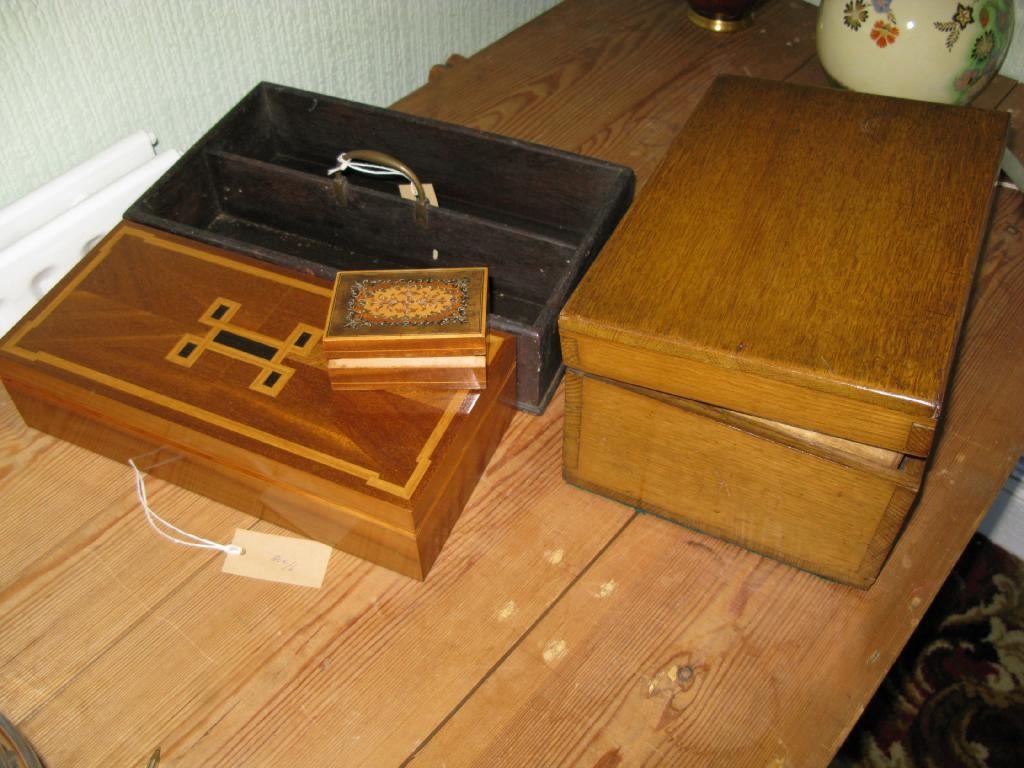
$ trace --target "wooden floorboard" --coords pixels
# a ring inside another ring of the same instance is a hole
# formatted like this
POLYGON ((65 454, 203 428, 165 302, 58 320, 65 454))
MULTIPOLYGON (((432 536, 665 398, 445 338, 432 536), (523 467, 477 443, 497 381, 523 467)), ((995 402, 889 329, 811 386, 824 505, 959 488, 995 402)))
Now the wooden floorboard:
POLYGON ((397 102, 395 108, 629 165, 636 171, 641 186, 716 75, 728 73, 782 80, 801 66, 814 54, 814 17, 793 1, 769 3, 758 16, 756 26, 740 35, 717 35, 696 27, 687 19, 685 3, 656 2, 623 3, 610 0, 565 2, 527 25, 524 33, 510 36, 432 79, 429 84, 397 102))
MULTIPOLYGON (((5 419, 0 428, 0 444, 18 449, 7 453, 0 469, 5 478, 0 490, 0 540, 4 549, 0 601, 4 639, 0 644, 1 710, 14 721, 27 719, 194 574, 201 556, 157 538, 146 526, 135 497, 131 469, 5 419)), ((192 495, 172 487, 154 488, 153 501, 181 525, 206 535, 223 536, 237 525, 251 524, 245 515, 218 505, 195 505, 192 495)), ((0 392, 4 414, 15 413, 5 392, 0 392)))
MULTIPOLYGON (((45 623, 53 638, 38 651, 32 647, 0 666, 0 677, 19 680, 19 699, 1 699, 7 712, 17 703, 19 725, 53 765, 133 765, 159 743, 169 763, 180 754, 184 765, 237 766, 254 753, 271 765, 304 753, 303 765, 396 765, 420 744, 566 588, 632 515, 631 510, 563 484, 560 474, 559 400, 543 418, 519 415, 425 585, 335 552, 323 589, 301 589, 225 575, 219 569, 220 557, 166 544, 145 527, 126 468, 112 466, 111 531, 99 537, 69 537, 67 560, 56 566, 60 579, 29 579, 19 587, 20 602, 4 604, 15 622, 45 623), (74 621, 73 634, 60 629, 65 621, 74 621)), ((232 526, 253 520, 223 507, 223 519, 208 517, 212 505, 188 492, 151 480, 151 500, 156 509, 209 537, 228 541, 232 526)), ((12 634, 27 640, 38 634, 18 624, 12 634)), ((260 522, 257 530, 278 530, 260 522)))

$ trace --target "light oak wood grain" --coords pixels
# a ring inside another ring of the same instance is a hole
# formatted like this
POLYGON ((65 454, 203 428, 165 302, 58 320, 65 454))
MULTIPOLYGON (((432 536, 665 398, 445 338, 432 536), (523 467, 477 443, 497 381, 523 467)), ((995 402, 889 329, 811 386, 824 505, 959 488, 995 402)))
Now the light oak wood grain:
POLYGON ((592 336, 581 345, 576 331, 570 330, 562 336, 568 367, 600 376, 679 395, 698 401, 711 403, 737 411, 901 453, 908 453, 913 440, 916 453, 928 454, 936 421, 935 408, 910 401, 895 401, 893 409, 827 391, 809 392, 787 376, 771 379, 712 359, 696 359, 666 354, 636 345, 592 336), (925 434, 926 439, 914 441, 915 426, 925 434))
POLYGON ((561 336, 574 342, 584 372, 593 357, 602 360, 600 375, 898 451, 928 455, 910 435, 914 425, 932 426, 939 413, 986 222, 1008 124, 1005 114, 739 78, 721 78, 710 88, 663 162, 560 315, 561 336), (802 422, 821 392, 902 415, 902 440, 883 443, 864 433, 874 419, 840 413, 836 425, 802 422), (586 347, 594 340, 645 352, 651 361, 645 369, 586 347), (781 388, 772 413, 759 412, 756 400, 771 398, 776 385, 781 388), (723 385, 731 388, 728 403, 708 392, 723 385), (649 367, 665 371, 655 383, 643 379, 649 367))
MULTIPOLYGON (((38 484, 4 484, 0 504, 5 511, 0 527, 4 542, 20 542, 35 555, 26 563, 7 559, 18 569, 4 572, 18 576, 0 591, 4 643, 0 643, 0 678, 3 682, 0 706, 8 717, 20 722, 42 707, 67 684, 70 672, 87 666, 105 653, 115 640, 157 609, 159 605, 194 576, 194 565, 212 558, 162 540, 147 527, 133 492, 133 477, 128 465, 106 459, 66 443, 46 458, 60 462, 61 476, 53 477, 42 493, 38 484), (45 509, 61 509, 63 514, 51 530, 39 531, 45 509), (67 483, 65 473, 70 466, 83 475, 77 483, 67 483)), ((218 504, 198 503, 194 494, 150 480, 150 500, 163 516, 177 525, 202 536, 228 542, 235 527, 252 525, 253 518, 218 504)), ((45 469, 30 476, 46 477, 45 469)), ((4 406, 11 407, 4 393, 4 406)))
POLYGON ((582 379, 567 384, 566 477, 572 482, 851 585, 872 584, 917 494, 923 462, 931 450, 990 206, 1008 123, 1006 115, 989 110, 953 108, 748 78, 724 77, 714 81, 661 164, 559 316, 564 360, 582 379), (760 439, 735 422, 738 412, 916 457, 912 482, 893 480, 885 470, 812 457, 803 447, 760 439), (726 409, 728 413, 695 412, 692 400, 726 409))
POLYGON ((567 421, 573 428, 565 436, 565 472, 567 481, 732 541, 841 582, 866 587, 874 581, 920 485, 923 460, 912 461, 899 471, 861 459, 853 462, 838 452, 814 455, 798 437, 786 445, 770 433, 754 433, 735 421, 691 407, 690 402, 570 372, 565 386, 567 421))
POLYGON ((21 537, 0 537, 0 560, 5 566, 0 572, 0 589, 6 588, 25 569, 67 535, 99 512, 108 501, 103 481, 95 479, 94 465, 102 460, 97 456, 87 460, 81 474, 86 487, 64 489, 59 506, 76 505, 73 513, 50 517, 39 513, 40 483, 52 486, 61 485, 68 475, 68 466, 81 456, 72 446, 28 427, 15 409, 6 392, 1 388, 3 423, 0 427, 4 436, 0 453, 0 483, 7 493, 23 501, 1 507, 4 518, 23 528, 21 537))

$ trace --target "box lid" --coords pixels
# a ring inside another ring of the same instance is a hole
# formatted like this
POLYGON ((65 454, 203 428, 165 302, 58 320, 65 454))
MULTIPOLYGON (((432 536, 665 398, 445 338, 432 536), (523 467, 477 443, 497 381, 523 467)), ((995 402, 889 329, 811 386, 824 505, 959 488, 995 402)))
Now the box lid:
POLYGON ((329 282, 295 274, 217 249, 143 227, 122 223, 0 342, 0 373, 6 381, 65 410, 88 416, 209 464, 260 480, 271 495, 276 489, 317 500, 346 518, 333 521, 336 527, 371 527, 379 539, 377 548, 426 546, 417 537, 434 524, 431 516, 458 516, 461 504, 474 483, 456 469, 475 455, 473 440, 501 405, 510 414, 514 380, 514 338, 497 332, 489 335, 488 360, 495 386, 479 391, 332 392, 320 339, 331 293, 329 282))
POLYGON ((334 290, 325 328, 323 344, 329 357, 345 357, 352 353, 358 357, 386 357, 394 355, 428 357, 484 355, 486 342, 487 304, 486 295, 487 267, 430 269, 341 271, 335 276, 334 290))
POLYGON ((715 81, 559 317, 566 365, 586 372, 876 446, 922 456, 929 452, 979 252, 1008 125, 1007 114, 735 77, 722 77, 715 81))

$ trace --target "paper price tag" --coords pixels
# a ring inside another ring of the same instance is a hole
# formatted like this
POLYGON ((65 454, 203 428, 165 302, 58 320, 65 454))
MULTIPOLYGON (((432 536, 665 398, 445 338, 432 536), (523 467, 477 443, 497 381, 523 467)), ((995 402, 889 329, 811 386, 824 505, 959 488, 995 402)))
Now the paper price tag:
POLYGON ((262 533, 245 529, 236 529, 232 543, 244 549, 241 555, 226 555, 221 572, 259 579, 295 585, 319 588, 322 584, 332 549, 327 545, 306 539, 262 533))
MULTIPOLYGON (((427 199, 428 203, 434 207, 439 207, 434 187, 431 183, 422 183, 424 193, 427 199)), ((399 184, 400 195, 403 199, 412 200, 416 200, 416 193, 413 184, 399 184)))

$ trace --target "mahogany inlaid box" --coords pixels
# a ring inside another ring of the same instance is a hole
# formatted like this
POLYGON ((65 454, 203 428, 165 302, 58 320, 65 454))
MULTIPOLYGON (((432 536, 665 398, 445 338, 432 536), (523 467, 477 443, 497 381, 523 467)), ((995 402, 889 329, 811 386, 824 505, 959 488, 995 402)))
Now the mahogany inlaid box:
POLYGON ((631 201, 634 173, 625 167, 483 132, 264 82, 248 94, 126 212, 128 219, 325 278, 340 270, 488 266, 490 282, 489 327, 516 335, 518 360, 517 400, 521 410, 542 412, 562 375, 557 325, 558 312, 631 201), (435 189, 439 204, 417 214, 416 204, 399 196, 397 180, 344 173, 346 194, 339 196, 328 173, 341 151, 376 150, 397 158, 435 189))
MULTIPOLYGON (((488 386, 484 390, 331 392, 322 341, 332 284, 146 227, 122 223, 0 341, 0 376, 27 424, 123 462, 132 457, 144 471, 404 574, 422 579, 433 563, 515 411, 515 339, 496 331, 487 338, 488 386)), ((132 486, 126 465, 125 485, 132 486)))
POLYGON ((564 464, 568 480, 840 581, 865 587, 875 580, 916 497, 936 435, 1008 128, 1007 114, 725 76, 712 85, 652 178, 564 309, 560 321, 567 376, 564 464))

